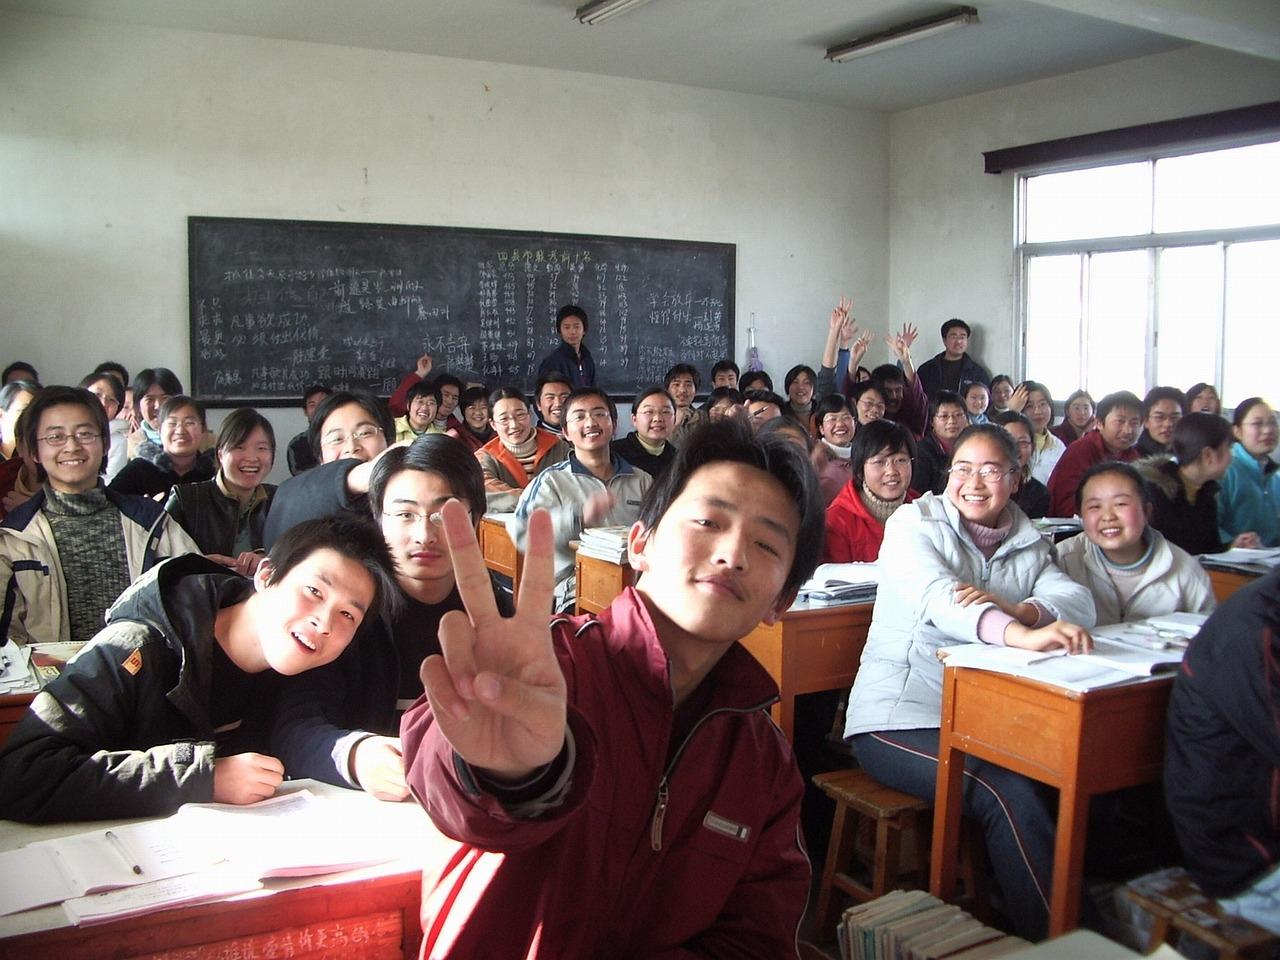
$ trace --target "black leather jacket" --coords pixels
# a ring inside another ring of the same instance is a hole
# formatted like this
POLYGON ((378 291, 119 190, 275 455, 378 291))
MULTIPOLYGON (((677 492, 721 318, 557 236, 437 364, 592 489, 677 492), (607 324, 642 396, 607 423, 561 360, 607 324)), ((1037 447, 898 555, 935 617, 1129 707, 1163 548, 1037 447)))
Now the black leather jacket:
MULTIPOLYGON (((235 554, 239 508, 236 500, 225 495, 219 488, 215 479, 200 482, 174 485, 164 508, 196 542, 203 554, 213 553, 231 556, 235 554)), ((263 484, 267 499, 256 504, 247 518, 250 534, 250 547, 254 550, 263 549, 266 518, 276 491, 275 485, 263 484)))

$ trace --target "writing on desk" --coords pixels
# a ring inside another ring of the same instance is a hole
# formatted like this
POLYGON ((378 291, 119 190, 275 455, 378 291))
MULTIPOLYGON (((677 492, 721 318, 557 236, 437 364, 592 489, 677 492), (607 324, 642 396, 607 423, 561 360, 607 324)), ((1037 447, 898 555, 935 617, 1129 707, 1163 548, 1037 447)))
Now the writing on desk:
POLYGON ((398 947, 401 935, 401 919, 398 913, 390 913, 370 915, 358 921, 335 921, 319 923, 197 946, 165 950, 148 955, 148 960, 285 960, 296 957, 306 957, 310 960, 345 960, 356 947, 364 951, 376 946, 398 947))

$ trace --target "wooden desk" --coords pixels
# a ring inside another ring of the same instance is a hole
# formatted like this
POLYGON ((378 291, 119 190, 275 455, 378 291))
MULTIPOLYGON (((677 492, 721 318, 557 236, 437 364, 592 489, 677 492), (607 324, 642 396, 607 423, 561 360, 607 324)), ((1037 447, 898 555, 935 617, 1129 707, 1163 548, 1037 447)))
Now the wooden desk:
POLYGON ((789 741, 794 743, 795 723, 795 700, 798 695, 851 687, 858 668, 872 615, 873 604, 811 606, 805 601, 799 601, 773 625, 760 624, 741 642, 770 674, 779 686, 780 700, 772 709, 773 717, 789 741))
POLYGON ((964 754, 970 754, 1057 788, 1060 792, 1050 902, 1049 936, 1054 937, 1075 928, 1078 922, 1089 800, 1093 795, 1157 780, 1162 771, 1165 719, 1173 678, 1165 677, 1079 693, 1031 680, 974 669, 947 667, 944 676, 930 887, 933 895, 950 900, 955 894, 964 754))
POLYGON ((523 559, 505 525, 502 521, 494 519, 489 515, 485 515, 479 524, 478 537, 481 550, 486 566, 492 571, 511 578, 513 597, 518 596, 518 583, 522 568, 523 559))
POLYGON ((635 585, 636 575, 628 563, 624 562, 620 564, 578 553, 575 558, 575 575, 576 581, 575 614, 597 613, 609 606, 625 587, 635 585))
POLYGON ((1238 590, 1257 579, 1259 575, 1238 571, 1231 571, 1206 567, 1216 600, 1220 604, 1224 602, 1238 590))
MULTIPOLYGON (((422 939, 420 920, 421 871, 419 851, 435 836, 424 811, 415 804, 383 804, 364 794, 310 781, 300 781, 285 788, 305 787, 352 805, 355 816, 386 818, 389 828, 403 833, 408 855, 403 861, 318 877, 269 881, 267 889, 216 902, 182 907, 91 926, 71 927, 60 905, 0 917, 0 957, 55 957, 59 960, 223 960, 230 957, 383 960, 416 960, 422 939)), ((75 834, 104 824, 68 824, 29 826, 0 820, 0 849, 10 849, 35 840, 75 834)))
POLYGON ((4 744, 15 727, 25 714, 36 693, 22 693, 0 695, 0 747, 4 744))

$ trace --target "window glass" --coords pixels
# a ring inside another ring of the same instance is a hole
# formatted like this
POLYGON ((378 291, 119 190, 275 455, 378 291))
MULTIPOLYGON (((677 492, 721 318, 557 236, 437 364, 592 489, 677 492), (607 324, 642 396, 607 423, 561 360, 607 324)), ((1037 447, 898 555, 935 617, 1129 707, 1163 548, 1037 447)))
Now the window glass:
POLYGON ((1097 399, 1110 392, 1125 389, 1141 394, 1144 381, 1148 318, 1149 262, 1147 250, 1090 255, 1088 269, 1087 365, 1085 373, 1085 387, 1097 399))
POLYGON ((1027 337, 1026 342, 1027 378, 1045 383, 1054 397, 1065 398, 1082 383, 1081 328, 1081 271, 1083 258, 1077 255, 1030 258, 1027 265, 1027 337))
POLYGON ((1155 232, 1170 232, 1248 227, 1280 222, 1280 142, 1276 142, 1156 160, 1155 168, 1155 232))
POLYGON ((1145 161, 1027 177, 1026 182, 1026 241, 1031 243, 1145 234, 1151 230, 1151 164, 1145 161))
POLYGON ((1280 365, 1280 239, 1258 242, 1234 244, 1227 247, 1223 395, 1224 405, 1229 406, 1249 396, 1262 396, 1277 403, 1276 375, 1280 365))
POLYGON ((1222 247, 1215 245, 1165 249, 1160 251, 1157 292, 1157 326, 1155 382, 1184 389, 1197 381, 1214 382, 1217 366, 1217 351, 1223 270, 1222 247))

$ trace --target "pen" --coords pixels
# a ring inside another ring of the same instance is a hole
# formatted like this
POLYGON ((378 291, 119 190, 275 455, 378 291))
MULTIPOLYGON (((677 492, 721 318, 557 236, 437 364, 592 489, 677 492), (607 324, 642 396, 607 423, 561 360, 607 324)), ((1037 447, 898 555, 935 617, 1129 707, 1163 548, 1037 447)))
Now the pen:
POLYGON ((113 831, 109 830, 104 833, 107 839, 119 854, 126 864, 130 866, 134 874, 139 875, 143 875, 143 869, 130 855, 122 840, 113 831))

